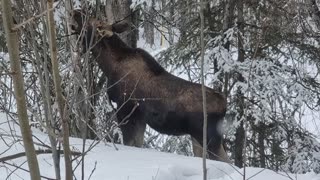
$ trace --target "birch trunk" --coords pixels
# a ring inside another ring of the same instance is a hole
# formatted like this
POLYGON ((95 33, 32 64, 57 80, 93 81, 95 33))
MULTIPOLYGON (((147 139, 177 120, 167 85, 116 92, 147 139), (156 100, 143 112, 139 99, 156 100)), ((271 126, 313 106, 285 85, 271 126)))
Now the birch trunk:
POLYGON ((203 118, 204 116, 203 123, 203 152, 202 156, 203 160, 203 180, 207 180, 207 169, 206 165, 207 149, 207 109, 206 104, 207 106, 206 97, 205 82, 204 63, 204 54, 205 50, 204 41, 204 14, 203 12, 204 8, 204 4, 203 0, 200 0, 200 35, 201 57, 201 85, 202 89, 203 105, 203 118))
MULTIPOLYGON (((69 129, 67 119, 65 115, 65 103, 66 103, 62 93, 61 84, 61 80, 59 72, 57 57, 56 36, 55 26, 54 19, 54 15, 53 11, 48 11, 47 15, 48 17, 49 41, 50 40, 49 44, 50 48, 51 56, 52 68, 54 83, 56 96, 56 100, 58 104, 59 113, 61 117, 60 117, 62 121, 63 142, 64 155, 65 163, 65 179, 69 180, 73 179, 72 170, 71 156, 69 144, 69 129)), ((48 0, 47 3, 47 9, 52 9, 54 0, 48 0)))
POLYGON ((1 0, 2 9, 2 13, 3 21, 6 37, 10 60, 14 91, 17 105, 17 109, 19 122, 21 131, 28 164, 30 172, 30 176, 32 180, 40 180, 40 174, 39 167, 36 155, 31 132, 28 119, 24 86, 24 82, 22 74, 19 53, 18 34, 17 30, 12 30, 14 25, 13 22, 13 16, 11 8, 11 0, 1 0))

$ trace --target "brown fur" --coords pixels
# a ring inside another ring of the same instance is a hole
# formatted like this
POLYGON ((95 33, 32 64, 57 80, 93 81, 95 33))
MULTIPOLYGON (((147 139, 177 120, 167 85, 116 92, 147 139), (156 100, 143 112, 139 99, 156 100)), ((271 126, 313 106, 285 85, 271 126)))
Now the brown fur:
MULTIPOLYGON (((127 145, 138 146, 142 146, 146 123, 159 132, 171 135, 178 135, 189 134, 197 141, 202 147, 203 117, 201 85, 184 80, 169 73, 156 62, 155 59, 142 49, 130 48, 115 34, 111 30, 119 33, 123 32, 124 25, 108 25, 91 19, 86 25, 87 29, 83 43, 87 47, 93 31, 98 34, 94 35, 94 40, 101 39, 91 50, 99 66, 107 76, 109 87, 108 92, 110 99, 118 104, 118 111, 117 115, 120 126, 123 132, 124 143, 127 145), (93 29, 97 28, 97 32, 93 29)), ((222 146, 222 136, 219 129, 219 125, 224 117, 226 109, 226 98, 218 92, 206 87, 208 119, 208 149, 210 158, 222 161, 229 161, 225 152, 222 146)), ((75 19, 80 27, 84 26, 76 13, 75 19)), ((196 155, 201 156, 201 151, 194 146, 196 155)))

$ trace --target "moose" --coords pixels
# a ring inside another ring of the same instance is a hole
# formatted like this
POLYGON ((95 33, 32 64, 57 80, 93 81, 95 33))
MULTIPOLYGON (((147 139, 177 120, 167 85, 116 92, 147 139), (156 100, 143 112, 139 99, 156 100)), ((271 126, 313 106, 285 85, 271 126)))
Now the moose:
MULTIPOLYGON (((104 21, 98 20, 95 18, 86 18, 82 11, 73 11, 73 17, 75 24, 73 27, 75 33, 82 34, 82 41, 84 49, 90 50, 99 67, 107 77, 109 86, 107 92, 111 100, 117 103, 117 117, 123 136, 123 140, 125 145, 140 147, 143 145, 143 140, 145 129, 147 124, 160 133, 171 135, 183 135, 188 134, 192 136, 195 156, 202 156, 203 134, 203 110, 201 85, 184 80, 169 73, 161 66, 157 62, 152 56, 142 49, 138 48, 132 48, 122 41, 116 33, 121 33, 126 31, 130 26, 124 22, 115 23, 111 25, 104 21)), ((208 157, 212 159, 226 162, 230 162, 224 149, 222 143, 222 135, 220 125, 225 115, 227 102, 225 97, 220 93, 210 88, 206 87, 207 105, 207 119, 208 117, 207 135, 208 157)))

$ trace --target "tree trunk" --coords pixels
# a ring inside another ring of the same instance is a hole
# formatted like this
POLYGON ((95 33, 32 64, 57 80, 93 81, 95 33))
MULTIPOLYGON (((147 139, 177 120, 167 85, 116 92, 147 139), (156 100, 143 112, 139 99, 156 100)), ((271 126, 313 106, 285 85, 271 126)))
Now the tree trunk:
POLYGON ((132 2, 131 0, 107 0, 106 11, 107 18, 109 23, 112 23, 121 21, 125 21, 132 24, 133 25, 130 31, 129 32, 131 33, 120 35, 121 39, 128 45, 134 48, 137 47, 138 33, 138 28, 136 28, 138 22, 137 17, 138 19, 138 14, 137 12, 133 12, 130 8, 130 6, 132 2))
POLYGON ((11 0, 2 0, 2 13, 3 21, 6 37, 10 60, 12 77, 13 81, 15 97, 16 98, 17 106, 18 117, 23 140, 24 147, 26 152, 27 160, 30 172, 30 176, 32 180, 40 180, 40 173, 37 158, 33 144, 33 141, 28 119, 26 103, 23 78, 22 74, 19 54, 18 33, 16 30, 12 30, 13 26, 14 26, 13 21, 13 16, 11 8, 11 0))
POLYGON ((264 141, 266 137, 265 136, 266 132, 266 128, 267 128, 261 121, 258 126, 258 142, 260 161, 260 166, 261 168, 265 168, 266 166, 266 159, 265 150, 264 141))
MULTIPOLYGON (((244 100, 244 95, 241 89, 239 88, 238 87, 236 96, 237 100, 236 101, 238 109, 237 108, 238 117, 237 121, 241 121, 239 126, 236 131, 235 138, 236 136, 235 143, 235 165, 239 167, 243 167, 245 154, 244 151, 245 134, 244 125, 244 113, 245 109, 244 100)), ((238 37, 238 61, 240 62, 244 62, 244 51, 243 42, 242 38, 244 21, 243 14, 243 2, 240 0, 236 3, 238 3, 238 26, 239 30, 238 37)), ((244 82, 244 79, 240 73, 238 77, 237 81, 244 82)))
POLYGON ((235 165, 240 168, 244 167, 243 166, 243 157, 244 137, 244 133, 243 122, 241 121, 239 126, 236 131, 235 136, 236 137, 234 146, 235 146, 234 154, 235 156, 235 165))
MULTIPOLYGON (((171 6, 170 7, 170 12, 169 10, 170 15, 170 19, 169 17, 170 22, 174 22, 175 5, 175 0, 170 0, 170 2, 169 2, 171 6)), ((171 46, 174 42, 174 30, 172 26, 168 26, 169 43, 171 46)))
POLYGON ((206 94, 205 81, 204 62, 204 54, 205 50, 204 41, 204 14, 203 12, 204 8, 204 4, 203 0, 200 0, 200 38, 201 56, 200 54, 201 62, 201 83, 203 108, 203 118, 204 116, 203 123, 203 152, 202 156, 203 160, 203 180, 207 180, 207 168, 206 164, 207 150, 207 109, 206 94))
MULTIPOLYGON (((235 0, 227 0, 226 3, 224 12, 223 27, 223 33, 225 33, 228 29, 232 27, 232 25, 234 14, 234 10, 236 2, 235 0)), ((222 76, 220 77, 221 81, 222 82, 223 82, 222 80, 224 77, 224 92, 223 92, 226 96, 227 98, 228 89, 227 89, 229 81, 229 73, 225 73, 223 78, 222 76)), ((219 71, 218 64, 218 59, 214 59, 214 73, 216 73, 219 71)), ((230 43, 228 39, 224 45, 224 49, 225 47, 229 52, 230 48, 230 43)), ((222 91, 222 87, 220 86, 216 87, 221 91, 222 91)), ((211 17, 211 19, 214 19, 216 17, 211 17)), ((208 12, 210 12, 209 10, 208 12)))
MULTIPOLYGON (((63 136, 63 147, 64 151, 65 167, 65 176, 67 180, 71 180, 73 177, 72 165, 71 160, 71 156, 69 144, 69 129, 67 119, 65 114, 66 110, 66 103, 64 97, 62 93, 61 82, 58 65, 57 54, 56 32, 55 28, 54 15, 53 11, 49 11, 47 12, 48 20, 49 38, 50 42, 49 42, 51 54, 52 69, 55 89, 56 96, 56 100, 58 104, 59 114, 60 114, 63 136)), ((47 9, 52 9, 54 0, 48 0, 47 3, 47 9)))
MULTIPOLYGON (((144 31, 144 36, 146 43, 152 46, 154 45, 154 26, 153 24, 155 20, 155 14, 154 10, 155 6, 155 0, 152 0, 152 2, 151 7, 144 7, 146 12, 144 13, 143 14, 144 21, 143 25, 144 31)), ((161 44, 162 46, 162 41, 163 37, 161 35, 161 44)), ((164 4, 163 0, 162 1, 162 6, 164 6, 164 4)), ((161 26, 160 28, 162 28, 161 26)))

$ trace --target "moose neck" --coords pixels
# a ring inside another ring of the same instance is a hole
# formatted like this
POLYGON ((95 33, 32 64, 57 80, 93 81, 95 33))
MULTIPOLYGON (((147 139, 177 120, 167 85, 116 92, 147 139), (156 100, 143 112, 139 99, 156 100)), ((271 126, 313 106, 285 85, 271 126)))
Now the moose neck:
POLYGON ((107 46, 109 46, 111 49, 121 51, 131 49, 118 35, 115 34, 110 37, 108 38, 103 38, 102 42, 107 46))
POLYGON ((124 59, 125 55, 134 49, 131 48, 122 41, 119 36, 115 35, 112 36, 108 38, 104 38, 97 44, 97 48, 93 48, 93 55, 98 59, 96 59, 101 69, 109 78, 111 74, 114 74, 119 65, 119 62, 124 59))

